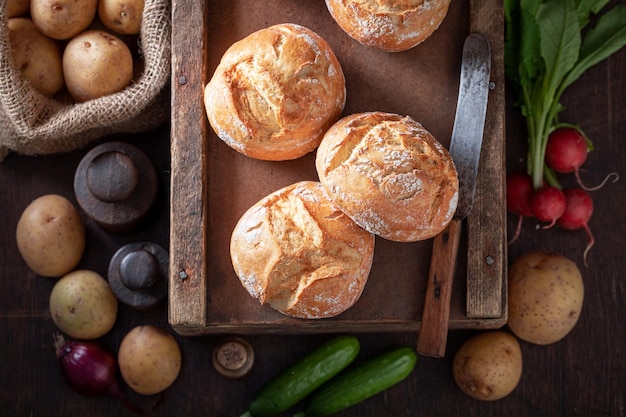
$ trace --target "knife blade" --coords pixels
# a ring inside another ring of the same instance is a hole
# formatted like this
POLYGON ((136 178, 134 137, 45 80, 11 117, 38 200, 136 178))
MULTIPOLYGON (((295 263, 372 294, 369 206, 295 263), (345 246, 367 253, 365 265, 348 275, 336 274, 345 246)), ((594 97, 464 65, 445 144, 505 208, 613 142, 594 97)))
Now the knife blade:
POLYGON ((491 62, 491 51, 489 43, 485 37, 477 33, 472 33, 466 38, 463 48, 459 92, 449 152, 457 170, 459 182, 458 203, 454 217, 446 228, 434 238, 424 306, 416 351, 424 356, 445 357, 452 285, 456 269, 456 263, 463 221, 469 214, 473 206, 475 187, 478 171, 487 108, 491 62))

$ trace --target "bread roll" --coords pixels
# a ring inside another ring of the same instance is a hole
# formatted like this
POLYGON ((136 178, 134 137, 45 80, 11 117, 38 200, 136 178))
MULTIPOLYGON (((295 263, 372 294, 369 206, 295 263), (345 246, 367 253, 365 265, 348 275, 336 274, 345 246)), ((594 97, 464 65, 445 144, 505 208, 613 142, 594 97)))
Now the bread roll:
POLYGON ((419 123, 408 117, 382 112, 371 112, 347 116, 331 127, 325 135, 317 152, 316 167, 321 182, 335 203, 360 226, 372 233, 389 240, 401 242, 408 242, 428 239, 440 233, 451 221, 458 203, 458 175, 448 151, 419 123))
POLYGON ((364 288, 372 265, 375 237, 358 226, 334 205, 319 182, 303 181, 286 187, 267 196, 254 205, 241 218, 232 232, 230 249, 233 267, 243 286, 253 297, 286 315, 299 318, 316 319, 332 317, 344 312, 358 300, 364 288))
POLYGON ((339 118, 344 108, 346 96, 345 79, 339 62, 326 41, 310 29, 294 24, 280 24, 257 31, 235 43, 226 51, 204 92, 204 102, 209 121, 217 136, 234 149, 247 156, 258 159, 275 161, 295 159, 315 150, 327 128, 339 118))
POLYGON ((421 43, 433 34, 437 30, 447 13, 450 0, 399 0, 395 1, 383 0, 326 0, 327 7, 332 17, 347 34, 364 45, 385 51, 396 52, 407 50, 421 43))

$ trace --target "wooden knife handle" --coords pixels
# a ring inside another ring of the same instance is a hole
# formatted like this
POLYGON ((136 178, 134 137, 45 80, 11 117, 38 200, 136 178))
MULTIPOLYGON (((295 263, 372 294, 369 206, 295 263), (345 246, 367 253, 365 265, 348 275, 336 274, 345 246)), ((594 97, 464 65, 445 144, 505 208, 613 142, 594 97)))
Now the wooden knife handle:
POLYGON ((452 287, 455 274, 457 256, 461 233, 462 220, 455 217, 441 233, 434 237, 433 247, 425 300, 420 329, 418 336, 417 349, 419 354, 436 357, 445 357, 452 287))

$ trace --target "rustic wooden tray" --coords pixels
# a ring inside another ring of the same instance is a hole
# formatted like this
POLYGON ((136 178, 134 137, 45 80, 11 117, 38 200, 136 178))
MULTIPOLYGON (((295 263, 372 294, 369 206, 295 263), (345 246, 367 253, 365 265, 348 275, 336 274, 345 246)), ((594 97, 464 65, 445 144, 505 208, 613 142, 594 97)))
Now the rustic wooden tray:
POLYGON ((492 47, 492 82, 475 205, 465 228, 451 302, 450 328, 497 328, 505 324, 507 315, 506 288, 506 215, 504 199, 505 169, 504 115, 503 12, 501 0, 453 1, 446 19, 432 37, 417 47, 402 53, 386 53, 367 48, 348 37, 332 20, 323 1, 270 0, 261 2, 252 0, 174 0, 172 19, 173 30, 172 49, 171 207, 169 321, 176 331, 184 335, 220 333, 299 333, 387 331, 415 331, 419 329, 432 246, 432 242, 398 243, 377 239, 373 269, 360 300, 348 311, 332 319, 302 320, 287 317, 253 299, 240 284, 230 263, 229 240, 234 225, 247 208, 269 193, 299 180, 317 180, 312 153, 296 161, 282 162, 259 161, 244 157, 226 146, 217 138, 208 124, 202 101, 202 92, 225 50, 234 42, 254 31, 273 24, 289 22, 301 24, 315 31, 328 41, 342 65, 347 81, 347 101, 344 114, 377 110, 409 115, 419 121, 445 145, 449 144, 457 97, 462 42, 469 32, 481 32, 489 39, 492 47))

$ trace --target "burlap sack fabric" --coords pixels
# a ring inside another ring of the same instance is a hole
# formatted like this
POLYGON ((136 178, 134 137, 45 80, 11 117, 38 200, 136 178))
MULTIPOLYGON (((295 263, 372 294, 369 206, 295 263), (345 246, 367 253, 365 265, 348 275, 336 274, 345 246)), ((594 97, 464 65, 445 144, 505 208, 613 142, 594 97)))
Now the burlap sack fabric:
POLYGON ((169 94, 165 87, 170 80, 171 68, 171 25, 170 0, 146 0, 141 30, 140 41, 144 70, 131 86, 118 93, 82 103, 63 102, 44 97, 23 80, 11 61, 11 46, 8 41, 6 8, 7 0, 0 0, 0 162, 10 152, 28 155, 40 155, 67 152, 81 148, 91 142, 112 134, 145 132, 160 126, 169 116, 169 94))

